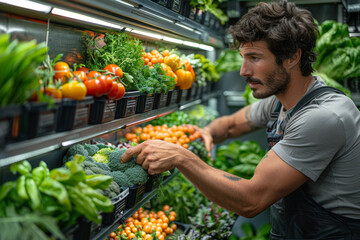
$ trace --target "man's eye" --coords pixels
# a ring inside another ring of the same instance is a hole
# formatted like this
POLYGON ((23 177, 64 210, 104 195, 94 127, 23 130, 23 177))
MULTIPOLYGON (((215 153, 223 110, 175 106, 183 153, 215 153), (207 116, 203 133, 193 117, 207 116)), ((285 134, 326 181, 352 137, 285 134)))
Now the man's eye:
POLYGON ((259 58, 254 56, 253 57, 252 55, 251 60, 255 61, 259 60, 259 58))

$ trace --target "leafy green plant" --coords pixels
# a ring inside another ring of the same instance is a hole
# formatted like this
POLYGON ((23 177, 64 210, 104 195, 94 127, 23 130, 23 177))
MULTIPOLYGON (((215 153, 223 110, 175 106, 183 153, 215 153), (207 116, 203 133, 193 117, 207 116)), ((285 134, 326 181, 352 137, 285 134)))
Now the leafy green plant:
POLYGON ((0 106, 23 103, 29 99, 34 92, 40 89, 40 79, 35 70, 43 60, 45 60, 48 50, 44 42, 37 44, 35 40, 21 42, 16 39, 10 42, 10 34, 0 34, 0 64, 2 67, 2 73, 0 77, 0 93, 1 97, 0 102, 0 106))
POLYGON ((224 145, 218 148, 214 162, 208 162, 208 164, 243 178, 250 179, 253 175, 256 167, 266 153, 260 146, 257 142, 253 141, 243 141, 245 142, 238 141, 234 141, 227 145, 224 145))
POLYGON ((207 12, 207 11, 210 12, 220 20, 222 24, 225 24, 228 20, 228 18, 220 8, 219 6, 221 3, 227 1, 225 0, 191 0, 191 5, 200 9, 207 12))
POLYGON ((150 202, 152 209, 156 209, 161 210, 163 205, 168 205, 172 206, 173 210, 178 213, 176 220, 183 223, 190 223, 189 216, 193 216, 197 212, 201 205, 208 205, 209 201, 193 184, 180 173, 174 179, 164 186, 159 187, 159 194, 154 198, 150 202))
POLYGON ((270 223, 266 223, 264 224, 256 231, 250 223, 246 222, 244 222, 241 226, 241 228, 245 236, 238 238, 237 239, 234 235, 232 236, 231 236, 229 240, 268 240, 271 228, 271 227, 270 223))
POLYGON ((142 69, 144 65, 144 61, 141 59, 142 55, 143 46, 141 41, 124 32, 108 32, 104 34, 97 33, 84 35, 83 39, 86 49, 86 66, 91 70, 101 70, 109 64, 115 64, 119 66, 124 73, 123 81, 126 85, 126 90, 136 90, 135 79, 142 78, 142 69))

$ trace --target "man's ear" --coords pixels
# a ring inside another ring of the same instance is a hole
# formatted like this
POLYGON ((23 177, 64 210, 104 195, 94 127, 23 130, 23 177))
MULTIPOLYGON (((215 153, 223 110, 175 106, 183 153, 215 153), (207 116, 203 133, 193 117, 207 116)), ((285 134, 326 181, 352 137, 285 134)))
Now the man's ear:
POLYGON ((299 47, 296 52, 288 59, 285 60, 286 66, 286 67, 290 69, 294 67, 295 66, 300 63, 302 52, 302 51, 299 47))

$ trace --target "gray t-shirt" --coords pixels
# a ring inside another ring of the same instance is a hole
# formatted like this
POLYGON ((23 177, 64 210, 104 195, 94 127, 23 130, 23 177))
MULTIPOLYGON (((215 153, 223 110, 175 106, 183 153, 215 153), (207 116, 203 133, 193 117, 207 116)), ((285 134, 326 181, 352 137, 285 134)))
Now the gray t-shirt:
MULTIPOLYGON (((272 149, 281 159, 294 168, 306 175, 310 180, 305 183, 307 192, 317 203, 332 212, 344 216, 356 219, 360 219, 360 113, 358 109, 351 99, 341 94, 331 93, 325 93, 315 99, 309 104, 295 113, 286 125, 283 137, 272 149)), ((275 95, 271 97, 261 100, 253 104, 252 109, 252 118, 256 126, 261 127, 265 127, 278 101, 275 95)), ((321 78, 316 77, 316 81, 310 86, 307 93, 325 84, 321 78)), ((281 108, 280 118, 284 118, 292 109, 285 111, 281 108)))

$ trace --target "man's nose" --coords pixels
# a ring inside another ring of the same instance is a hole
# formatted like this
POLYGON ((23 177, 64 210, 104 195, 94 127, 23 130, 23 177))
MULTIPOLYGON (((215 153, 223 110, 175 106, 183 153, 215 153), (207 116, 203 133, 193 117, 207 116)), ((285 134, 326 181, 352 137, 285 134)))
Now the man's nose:
POLYGON ((251 76, 251 71, 249 67, 249 66, 245 60, 244 60, 240 70, 240 76, 247 77, 251 76))

